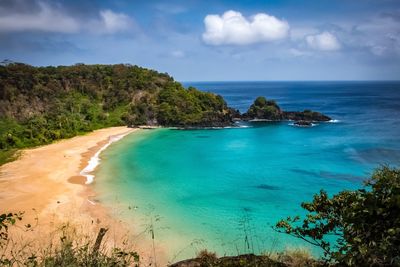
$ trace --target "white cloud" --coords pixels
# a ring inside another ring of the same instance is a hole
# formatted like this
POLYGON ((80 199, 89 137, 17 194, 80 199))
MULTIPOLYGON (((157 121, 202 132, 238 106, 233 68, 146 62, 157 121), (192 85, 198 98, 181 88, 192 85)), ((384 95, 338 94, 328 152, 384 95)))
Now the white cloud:
POLYGON ((132 19, 123 13, 116 13, 110 10, 103 10, 98 13, 98 17, 94 19, 82 18, 80 19, 69 14, 59 5, 50 5, 47 3, 38 1, 37 5, 38 9, 30 13, 18 11, 11 11, 4 10, 0 15, 0 32, 11 32, 34 31, 48 32, 67 33, 76 33, 84 31, 95 33, 106 34, 114 33, 127 30, 134 26, 132 19))
POLYGON ((204 42, 211 45, 246 45, 256 43, 278 40, 287 37, 290 26, 286 21, 277 19, 276 17, 263 13, 259 13, 247 19, 239 12, 230 10, 225 12, 222 16, 218 15, 207 15, 204 20, 205 26, 205 31, 202 36, 204 42))
POLYGON ((290 39, 293 41, 303 41, 305 37, 306 36, 310 35, 314 35, 318 33, 319 32, 316 28, 310 27, 294 27, 290 29, 290 39))
POLYGON ((101 19, 99 23, 102 27, 98 28, 100 32, 107 33, 113 33, 127 30, 132 26, 132 22, 130 18, 126 15, 122 13, 116 13, 110 10, 104 10, 100 11, 100 17, 101 19))
POLYGON ((322 32, 324 33, 314 35, 310 35, 306 37, 306 41, 309 46, 314 49, 324 51, 333 51, 338 50, 342 47, 335 35, 332 34, 328 32, 322 32))
POLYGON ((79 31, 80 26, 77 20, 65 14, 60 10, 54 8, 43 2, 39 2, 39 11, 36 13, 16 13, 2 14, 0 17, 0 31, 12 32, 25 31, 39 31, 52 32, 71 33, 79 31))

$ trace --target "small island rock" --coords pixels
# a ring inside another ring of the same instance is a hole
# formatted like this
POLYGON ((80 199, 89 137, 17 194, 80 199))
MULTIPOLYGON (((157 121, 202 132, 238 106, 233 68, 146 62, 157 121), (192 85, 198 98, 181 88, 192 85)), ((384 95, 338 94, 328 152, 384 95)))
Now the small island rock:
POLYGON ((331 120, 331 118, 319 112, 309 110, 299 111, 283 111, 277 104, 274 100, 268 100, 264 97, 261 96, 256 98, 254 102, 250 107, 247 112, 242 115, 242 120, 259 120, 274 121, 291 120, 296 122, 303 121, 303 125, 306 122, 310 124, 313 122, 320 122, 327 121, 331 120))

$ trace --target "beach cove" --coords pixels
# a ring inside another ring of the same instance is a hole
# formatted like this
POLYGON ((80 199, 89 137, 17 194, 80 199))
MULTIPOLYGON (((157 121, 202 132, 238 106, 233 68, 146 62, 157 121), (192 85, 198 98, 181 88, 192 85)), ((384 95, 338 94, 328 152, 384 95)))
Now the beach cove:
POLYGON ((396 111, 397 94, 391 83, 305 83, 264 83, 260 82, 200 83, 194 85, 205 90, 213 89, 225 97, 231 106, 244 111, 257 95, 270 95, 289 110, 301 110, 310 107, 330 115, 334 121, 319 123, 312 127, 295 127, 292 122, 239 122, 232 128, 187 130, 163 129, 147 131, 137 137, 128 136, 102 153, 103 162, 96 171, 97 182, 93 185, 101 202, 111 210, 115 216, 144 230, 153 224, 156 228, 155 242, 167 248, 170 261, 192 257, 204 247, 222 256, 253 252, 258 253, 305 247, 318 256, 321 252, 301 241, 275 232, 271 228, 279 219, 302 213, 301 202, 310 200, 322 188, 330 194, 358 188, 379 164, 398 165, 398 118, 390 115, 396 111), (377 87, 381 93, 377 95, 377 87))
POLYGON ((107 242, 110 246, 130 240, 129 248, 139 252, 143 262, 154 262, 154 257, 161 266, 194 256, 205 247, 221 256, 248 253, 272 253, 289 249, 305 248, 318 257, 321 252, 299 240, 274 232, 271 227, 281 218, 302 213, 300 203, 308 200, 322 188, 332 195, 340 191, 358 188, 379 164, 398 164, 398 118, 392 116, 398 96, 389 84, 317 83, 300 83, 256 83, 200 84, 199 88, 214 88, 236 108, 244 110, 256 95, 271 95, 287 108, 298 110, 311 106, 332 116, 333 121, 316 123, 311 127, 299 127, 288 121, 269 122, 263 121, 240 121, 227 128, 189 129, 166 128, 144 130, 121 127, 107 128, 37 148, 24 150, 20 159, 1 166, 1 203, 13 212, 26 211, 23 222, 33 223, 38 217, 38 228, 25 235, 37 240, 37 232, 45 245, 50 230, 63 222, 76 223, 80 228, 94 236, 102 226, 108 228, 107 242), (373 105, 368 87, 374 90, 378 88, 393 97, 375 96, 380 105, 373 105), (336 88, 335 94, 327 95, 323 88, 336 88), (312 101, 308 98, 311 93, 314 97, 312 101))
MULTIPOLYGON (((35 148, 22 150, 19 158, 0 167, 0 202, 2 207, 7 207, 7 212, 24 212, 20 227, 29 223, 33 226, 33 231, 22 232, 24 240, 31 242, 33 247, 46 246, 55 231, 65 224, 77 226, 77 231, 84 235, 95 236, 101 227, 108 228, 108 234, 105 239, 108 247, 112 247, 119 244, 124 240, 132 236, 136 230, 111 215, 110 211, 102 206, 97 200, 97 196, 92 187, 93 171, 99 162, 100 153, 111 144, 132 133, 138 134, 141 130, 124 127, 112 127, 94 131, 85 135, 75 137, 35 148)), ((135 247, 136 251, 140 252, 144 262, 151 261, 147 247, 149 244, 147 239, 142 237, 140 246, 135 247)), ((160 261, 162 261, 163 252, 159 251, 160 261)))

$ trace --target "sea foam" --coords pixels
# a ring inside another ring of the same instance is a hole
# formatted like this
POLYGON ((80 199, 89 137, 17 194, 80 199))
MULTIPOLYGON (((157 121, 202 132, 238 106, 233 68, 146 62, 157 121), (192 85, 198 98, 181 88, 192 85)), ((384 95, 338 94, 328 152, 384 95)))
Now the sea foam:
POLYGON ((90 184, 93 182, 95 175, 92 174, 92 173, 100 163, 101 159, 100 160, 100 155, 108 146, 124 137, 127 134, 119 134, 121 135, 116 135, 110 136, 108 142, 97 151, 94 156, 92 156, 88 162, 87 166, 80 172, 80 175, 85 176, 86 180, 85 184, 90 184))
POLYGON ((290 126, 304 128, 310 127, 314 127, 320 124, 315 123, 311 123, 311 125, 298 125, 293 122, 287 124, 290 126))

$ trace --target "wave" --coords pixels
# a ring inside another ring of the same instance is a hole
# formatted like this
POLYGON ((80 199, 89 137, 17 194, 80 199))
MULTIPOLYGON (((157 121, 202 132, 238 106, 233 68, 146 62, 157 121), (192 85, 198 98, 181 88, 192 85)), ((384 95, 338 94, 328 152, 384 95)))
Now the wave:
POLYGON ((336 119, 332 119, 327 122, 329 123, 340 123, 341 121, 336 119))
POLYGON ((237 125, 228 126, 224 126, 206 127, 198 127, 188 128, 182 127, 184 128, 176 127, 171 127, 168 129, 175 130, 184 130, 182 131, 191 130, 215 130, 232 129, 249 128, 253 128, 253 126, 245 125, 239 125, 235 124, 237 125))
POLYGON ((246 125, 236 125, 234 126, 227 126, 222 128, 225 129, 230 129, 245 128, 252 128, 252 126, 246 125))
POLYGON ((241 121, 236 121, 234 126, 225 127, 228 128, 253 128, 253 126, 252 126, 247 123, 245 123, 241 121))
POLYGON ((288 124, 290 126, 303 128, 314 127, 318 125, 317 123, 311 123, 311 125, 298 125, 293 122, 292 122, 288 124))
POLYGON ((94 156, 92 156, 88 162, 87 166, 82 170, 81 169, 80 175, 86 177, 86 181, 85 184, 91 184, 94 180, 95 175, 92 174, 92 173, 100 163, 101 159, 100 160, 100 155, 108 146, 117 141, 121 139, 126 135, 129 133, 127 133, 123 134, 110 136, 108 142, 97 151, 94 156))

